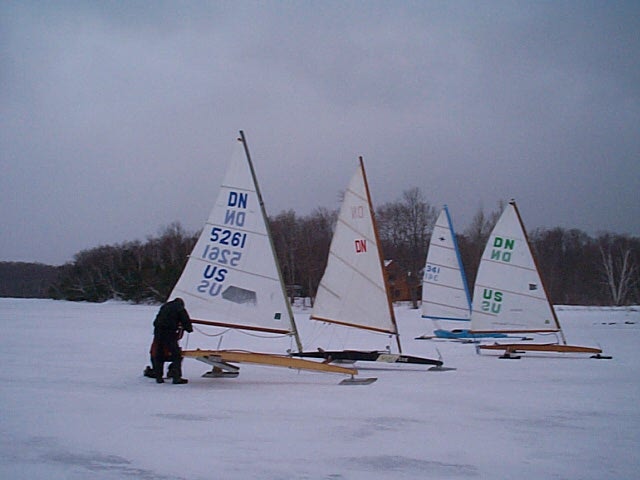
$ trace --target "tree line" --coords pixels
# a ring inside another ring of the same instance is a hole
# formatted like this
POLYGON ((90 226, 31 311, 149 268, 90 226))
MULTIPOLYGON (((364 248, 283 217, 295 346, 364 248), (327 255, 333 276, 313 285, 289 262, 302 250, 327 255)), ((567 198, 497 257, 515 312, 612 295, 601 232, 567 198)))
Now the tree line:
MULTIPOLYGON (((627 305, 640 303, 640 238, 606 233, 593 237, 577 229, 552 228, 548 229, 539 228, 527 233, 551 300, 555 304, 584 305, 627 305)), ((404 192, 399 200, 382 205, 376 209, 376 218, 384 259, 392 259, 400 265, 410 289, 412 303, 417 307, 421 294, 422 276, 433 226, 440 210, 428 203, 419 189, 414 188, 404 192)), ((302 285, 304 295, 313 298, 324 269, 337 212, 320 209, 305 217, 299 217, 292 211, 284 212, 271 220, 276 248, 286 283, 302 285)), ((481 257, 491 232, 507 202, 500 201, 492 212, 486 213, 480 208, 466 229, 456 235, 469 287, 472 292, 481 257)))
POLYGON ((27 298, 45 298, 49 296, 51 287, 56 280, 59 272, 58 267, 51 266, 37 263, 19 262, 0 262, 0 297, 27 298))
MULTIPOLYGON (((8 288, 0 290, 2 296, 45 296, 58 299, 99 302, 114 298, 136 302, 161 302, 166 300, 182 271, 198 237, 198 232, 187 233, 179 223, 174 223, 144 242, 137 241, 95 248, 79 252, 70 263, 59 267, 48 267, 42 277, 32 275, 35 295, 7 295, 8 288), (43 295, 43 284, 48 287, 43 295)), ((593 237, 577 229, 539 229, 529 231, 529 239, 552 302, 556 304, 595 305, 623 305, 640 303, 640 238, 606 233, 593 237)), ((284 211, 269 219, 274 245, 285 282, 295 294, 313 299, 325 267, 338 211, 319 208, 308 215, 299 216, 292 210, 284 211)), ((376 210, 376 219, 384 257, 399 264, 409 286, 413 303, 417 307, 420 296, 421 280, 432 229, 439 211, 425 200, 421 191, 415 188, 404 192, 398 200, 381 205, 376 210)), ((493 212, 486 213, 480 208, 465 230, 456 234, 470 289, 474 283, 480 259, 491 231, 506 204, 500 201, 493 212)), ((7 277, 5 265, 0 263, 0 287, 11 283, 10 275, 21 278, 15 271, 7 277)), ((26 270, 29 264, 20 264, 26 270)))
POLYGON ((156 237, 149 237, 146 242, 134 241, 117 245, 103 246, 83 251, 75 255, 72 263, 62 266, 57 281, 51 286, 50 293, 53 298, 80 301, 102 302, 111 299, 119 299, 139 303, 150 302, 162 302, 166 300, 178 278, 197 239, 197 235, 186 232, 179 223, 175 222, 168 226, 156 237))

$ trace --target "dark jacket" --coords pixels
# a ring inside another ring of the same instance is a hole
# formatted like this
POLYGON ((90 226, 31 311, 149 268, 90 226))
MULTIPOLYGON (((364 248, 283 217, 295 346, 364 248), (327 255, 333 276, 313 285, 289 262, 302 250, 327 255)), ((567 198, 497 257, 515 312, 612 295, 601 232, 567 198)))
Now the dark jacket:
POLYGON ((193 329, 189 315, 184 306, 184 302, 179 298, 177 298, 172 301, 165 303, 160 309, 154 321, 154 335, 165 334, 171 332, 175 333, 181 328, 188 332, 192 332, 193 329))

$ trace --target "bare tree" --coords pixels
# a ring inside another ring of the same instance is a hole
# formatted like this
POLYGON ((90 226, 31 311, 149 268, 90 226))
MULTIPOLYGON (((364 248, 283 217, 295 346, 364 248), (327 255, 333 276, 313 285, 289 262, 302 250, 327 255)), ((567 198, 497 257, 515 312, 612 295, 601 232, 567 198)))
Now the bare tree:
POLYGON ((480 207, 474 216, 471 223, 464 232, 464 235, 459 240, 459 244, 469 287, 473 289, 480 260, 491 232, 502 212, 506 203, 502 200, 498 202, 497 209, 486 216, 482 207, 480 207))
POLYGON ((413 307, 418 308, 419 290, 429 241, 433 225, 437 214, 436 209, 425 200, 421 190, 416 187, 403 192, 401 200, 383 205, 378 210, 377 216, 380 236, 385 247, 385 254, 386 258, 395 260, 406 273, 413 307))
POLYGON ((276 253, 282 272, 285 284, 291 286, 298 282, 297 275, 297 259, 299 239, 299 221, 293 209, 279 213, 275 218, 270 218, 269 223, 276 253))
POLYGON ((631 242, 625 237, 613 239, 608 235, 603 235, 598 240, 603 268, 604 279, 609 291, 613 305, 618 306, 625 304, 630 294, 638 282, 638 264, 633 251, 631 242))
POLYGON ((338 214, 338 211, 330 211, 323 208, 318 208, 310 216, 303 218, 300 228, 300 256, 299 261, 301 282, 304 286, 313 306, 318 287, 326 266, 333 233, 338 214))

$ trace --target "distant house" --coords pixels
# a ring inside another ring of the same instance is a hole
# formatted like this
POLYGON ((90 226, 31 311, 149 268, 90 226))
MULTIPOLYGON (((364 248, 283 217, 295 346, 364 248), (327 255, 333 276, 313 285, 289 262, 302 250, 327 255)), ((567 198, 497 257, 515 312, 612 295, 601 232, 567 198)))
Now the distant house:
POLYGON ((401 301, 411 301, 411 293, 409 285, 407 272, 396 262, 392 260, 385 260, 384 264, 388 282, 391 299, 392 302, 401 301))

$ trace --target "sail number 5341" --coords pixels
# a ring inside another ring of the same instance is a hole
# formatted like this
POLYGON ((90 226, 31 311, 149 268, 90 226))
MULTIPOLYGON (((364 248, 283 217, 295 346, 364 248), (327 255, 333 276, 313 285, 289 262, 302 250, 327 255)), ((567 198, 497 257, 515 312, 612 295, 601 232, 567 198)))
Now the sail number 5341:
POLYGON ((210 237, 210 241, 216 243, 224 245, 228 245, 233 247, 244 248, 246 242, 247 234, 248 233, 244 233, 227 229, 223 229, 219 227, 213 227, 211 231, 210 237))

